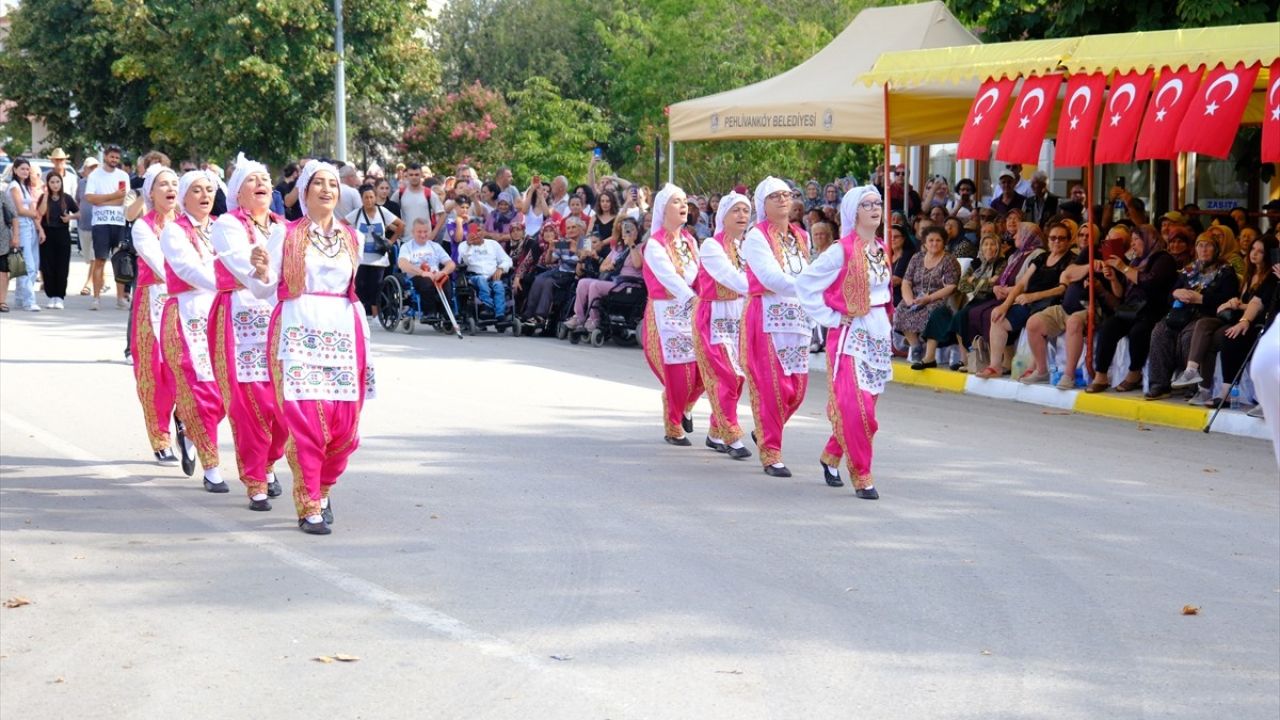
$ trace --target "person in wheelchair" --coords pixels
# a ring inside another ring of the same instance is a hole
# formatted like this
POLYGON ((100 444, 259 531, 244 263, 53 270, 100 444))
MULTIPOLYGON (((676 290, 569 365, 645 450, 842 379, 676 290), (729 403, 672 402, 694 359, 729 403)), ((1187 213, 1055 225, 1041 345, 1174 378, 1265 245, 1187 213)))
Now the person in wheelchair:
POLYGON ((453 298, 452 274, 456 269, 456 265, 441 245, 430 239, 431 231, 429 223, 420 217, 413 222, 412 239, 401 246, 397 263, 398 267, 417 292, 424 317, 443 315, 444 310, 440 303, 440 295, 436 290, 437 286, 443 290, 445 297, 453 298))
POLYGON ((564 291, 572 285, 576 277, 577 267, 582 254, 590 251, 590 242, 586 235, 586 223, 579 217, 570 217, 565 221, 566 237, 548 245, 545 251, 540 264, 550 268, 537 276, 530 288, 524 311, 526 318, 537 327, 547 327, 556 291, 564 291))
POLYGON ((470 218, 467 229, 467 241, 459 250, 459 260, 470 284, 474 288, 479 306, 478 311, 481 318, 502 318, 506 311, 506 290, 502 279, 504 274, 512 269, 512 260, 496 240, 486 237, 485 227, 479 218, 470 218))
POLYGON ((574 315, 567 323, 570 330, 584 329, 589 332, 598 328, 600 323, 600 306, 598 301, 610 292, 620 283, 629 281, 643 283, 643 253, 635 250, 640 235, 638 221, 628 217, 621 220, 616 226, 615 234, 601 250, 604 257, 600 264, 598 279, 585 278, 580 280, 577 287, 574 315))

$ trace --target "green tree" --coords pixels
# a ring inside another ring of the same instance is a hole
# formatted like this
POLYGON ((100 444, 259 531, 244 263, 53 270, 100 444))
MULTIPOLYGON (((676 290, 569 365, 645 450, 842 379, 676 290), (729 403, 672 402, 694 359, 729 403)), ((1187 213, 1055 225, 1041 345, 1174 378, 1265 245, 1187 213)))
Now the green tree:
POLYGON ((525 81, 522 88, 512 93, 513 119, 508 135, 510 151, 509 164, 518 178, 527 178, 535 174, 563 174, 576 180, 585 179, 593 147, 608 135, 609 127, 598 108, 585 101, 563 98, 550 79, 533 75, 525 81))
POLYGON ((118 78, 110 70, 122 50, 109 15, 91 0, 47 0, 40 2, 24 2, 9 14, 11 25, 4 52, 0 54, 0 96, 14 103, 10 116, 42 118, 52 141, 77 154, 102 142, 116 142, 128 147, 147 146, 150 137, 144 122, 148 104, 146 84, 118 78))
POLYGON ((1056 0, 949 0, 947 4, 956 17, 975 30, 985 43, 1111 33, 1225 25, 1274 21, 1277 16, 1276 3, 1263 0, 1180 0, 1160 3, 1120 2, 1113 0, 1078 0, 1071 2, 1056 0))
POLYGON ((476 82, 456 92, 451 92, 420 109, 414 116, 403 136, 402 151, 417 158, 442 167, 464 162, 485 166, 505 161, 508 153, 507 134, 512 123, 512 112, 502 95, 476 82))

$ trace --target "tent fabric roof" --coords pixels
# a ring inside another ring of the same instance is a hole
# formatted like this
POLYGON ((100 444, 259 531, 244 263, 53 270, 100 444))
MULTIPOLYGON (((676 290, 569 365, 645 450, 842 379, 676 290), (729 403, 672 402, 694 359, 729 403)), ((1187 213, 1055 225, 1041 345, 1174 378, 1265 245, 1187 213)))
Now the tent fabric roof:
POLYGON ((891 83, 891 89, 923 84, 983 80, 989 77, 1014 77, 1046 74, 1050 72, 1139 71, 1171 65, 1205 66, 1264 63, 1269 64, 1280 55, 1280 23, 1256 24, 1176 30, 1099 35, 1070 38, 1000 43, 971 46, 885 52, 860 79, 865 85, 891 83))
MULTIPOLYGON (((828 45, 798 67, 763 81, 725 92, 674 104, 669 109, 669 130, 672 141, 750 139, 810 139, 880 144, 884 139, 884 96, 881 89, 861 86, 855 82, 860 73, 870 70, 882 52, 892 49, 975 45, 979 41, 938 1, 864 10, 828 45)), ((948 122, 938 122, 954 112, 966 114, 977 83, 970 86, 933 87, 931 97, 939 101, 923 110, 904 109, 900 115, 891 101, 894 141, 928 142, 949 137, 948 122)))

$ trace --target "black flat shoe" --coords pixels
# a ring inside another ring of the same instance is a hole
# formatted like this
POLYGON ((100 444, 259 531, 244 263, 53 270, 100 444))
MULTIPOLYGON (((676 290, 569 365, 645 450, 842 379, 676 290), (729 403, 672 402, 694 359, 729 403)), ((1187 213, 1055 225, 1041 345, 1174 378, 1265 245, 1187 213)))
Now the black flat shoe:
POLYGON ((936 368, 938 363, 935 361, 926 362, 919 361, 912 363, 911 370, 920 370, 936 368))
POLYGON ((220 483, 212 483, 206 478, 202 479, 204 489, 208 492, 218 494, 229 493, 229 486, 225 481, 220 483))
POLYGON ((267 485, 267 495, 271 498, 279 497, 282 493, 282 488, 278 480, 272 480, 267 485))
POLYGON ((157 463, 163 466, 178 466, 180 463, 179 459, 174 455, 171 449, 167 449, 155 452, 154 455, 157 463))
POLYGON ((736 460, 743 460, 752 456, 752 452, 748 449, 744 447, 729 447, 726 452, 729 457, 736 460))
POLYGON ((950 370, 955 371, 959 371, 965 367, 964 363, 954 362, 949 365, 950 370))
POLYGON ((331 499, 328 505, 321 510, 321 515, 325 523, 329 525, 334 524, 334 517, 332 509, 331 499))
POLYGON ((184 424, 174 414, 174 419, 176 431, 176 437, 181 459, 181 468, 184 474, 189 477, 193 475, 196 463, 196 458, 189 452, 186 441, 184 424))
POLYGON ((750 434, 751 439, 756 446, 759 446, 759 441, 757 435, 757 433, 754 429, 750 434))
POLYGON ((683 430, 687 433, 692 433, 694 430, 694 426, 693 422, 692 417, 688 416, 684 416, 682 419, 682 426, 683 430))
POLYGON ((772 465, 768 465, 764 467, 764 473, 772 477, 789 478, 793 476, 790 470, 784 466, 780 467, 776 467, 772 465))
POLYGON ((833 468, 825 463, 820 461, 823 471, 824 479, 827 485, 834 487, 842 487, 844 484, 837 468, 833 468))
POLYGON ((719 453, 727 453, 729 449, 728 445, 723 442, 717 442, 708 437, 705 441, 705 446, 719 453))
POLYGON ((858 498, 870 500, 875 500, 879 499, 879 495, 877 491, 874 487, 863 489, 856 489, 855 493, 858 498))
POLYGON ((687 447, 692 445, 691 441, 686 437, 680 437, 664 436, 664 441, 675 446, 687 447))
POLYGON ((249 505, 249 509, 252 511, 257 511, 261 512, 266 511, 270 511, 272 507, 268 499, 255 500, 251 499, 249 505))
POLYGON ((305 518, 298 521, 298 526, 304 533, 316 535, 328 535, 332 532, 328 525, 322 520, 317 523, 308 522, 305 518))

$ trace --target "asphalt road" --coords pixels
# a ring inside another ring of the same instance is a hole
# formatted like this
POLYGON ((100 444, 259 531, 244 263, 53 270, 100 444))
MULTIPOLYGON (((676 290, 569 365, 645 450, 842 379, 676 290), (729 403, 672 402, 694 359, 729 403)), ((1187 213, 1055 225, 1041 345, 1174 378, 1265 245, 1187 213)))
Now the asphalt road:
MULTIPOLYGON (((756 464, 662 443, 657 386, 636 349, 582 347, 545 339, 374 334, 381 397, 365 406, 362 446, 334 495, 335 533, 321 539, 299 533, 287 497, 270 513, 250 513, 242 493, 212 496, 178 472, 151 464, 129 366, 120 362, 125 312, 88 312, 81 297, 67 311, 0 317, 0 596, 30 600, 30 605, 0 609, 0 716, 8 718, 321 717, 344 718, 1054 718, 1276 718, 1280 713, 1280 493, 1269 447, 1259 441, 1128 424, 1019 404, 891 386, 881 403, 876 474, 882 500, 868 503, 822 484, 817 458, 826 435, 824 377, 816 374, 807 403, 788 430, 786 456, 797 477, 769 479, 756 464), (323 663, 312 658, 340 654, 359 661, 323 663)), ((225 423, 221 440, 228 471, 234 458, 225 423)))

